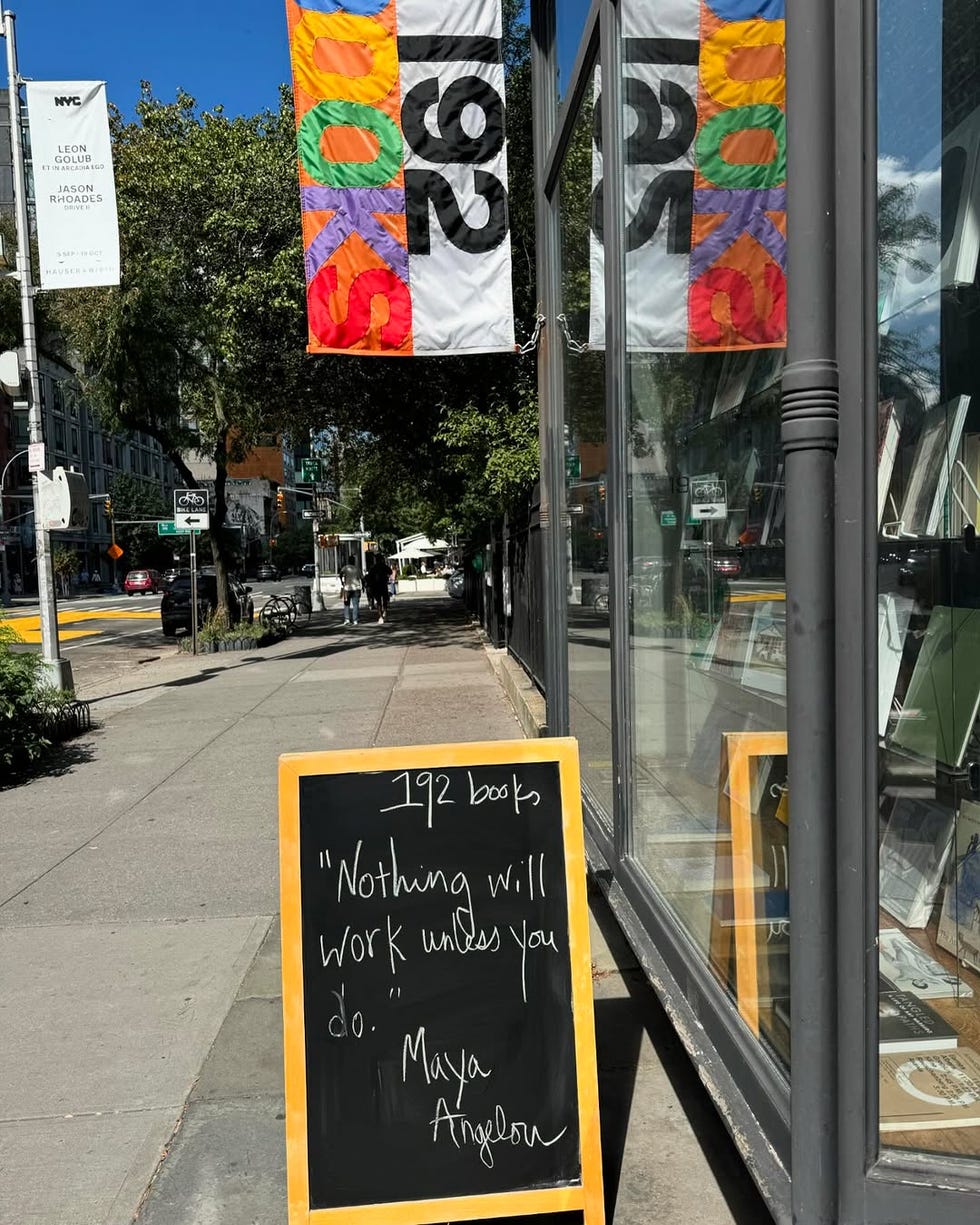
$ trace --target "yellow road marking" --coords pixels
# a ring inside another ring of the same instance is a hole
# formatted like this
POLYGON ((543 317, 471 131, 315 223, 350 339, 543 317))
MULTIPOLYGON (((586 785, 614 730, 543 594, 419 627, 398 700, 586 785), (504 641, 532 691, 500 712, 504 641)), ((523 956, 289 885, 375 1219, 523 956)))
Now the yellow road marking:
MULTIPOLYGON (((67 609, 58 612, 59 638, 66 640, 99 635, 105 631, 99 629, 85 630, 62 629, 61 627, 83 622, 98 620, 151 620, 158 621, 160 616, 159 610, 75 610, 67 609)), ((11 627, 20 642, 34 644, 41 643, 40 615, 15 615, 4 620, 11 627)))
POLYGON ((746 592, 731 595, 727 597, 730 603, 734 604, 737 603, 760 602, 773 601, 771 602, 785 601, 786 597, 785 592, 746 592))

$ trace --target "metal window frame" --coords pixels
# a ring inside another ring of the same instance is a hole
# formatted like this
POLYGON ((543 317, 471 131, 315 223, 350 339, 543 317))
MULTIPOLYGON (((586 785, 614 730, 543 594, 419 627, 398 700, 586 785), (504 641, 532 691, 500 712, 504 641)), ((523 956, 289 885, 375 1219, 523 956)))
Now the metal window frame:
POLYGON ((837 563, 840 585, 837 607, 838 816, 837 831, 839 872, 838 910, 839 1026, 838 1111, 841 1221, 880 1225, 933 1225, 939 1218, 953 1225, 970 1225, 978 1219, 980 1160, 880 1147, 877 1063, 878 916, 877 761, 877 357, 877 0, 836 0, 836 51, 838 252, 838 344, 841 378, 841 446, 838 458, 837 563))
MULTIPOLYGON (((660 901, 641 867, 632 858, 632 730, 628 604, 613 593, 626 590, 628 565, 626 507, 629 436, 624 406, 629 385, 625 337, 625 287, 621 276, 624 226, 619 5, 617 0, 593 0, 561 107, 555 100, 555 0, 532 0, 531 9, 536 66, 535 124, 538 167, 539 293, 550 325, 560 310, 559 182, 562 163, 596 62, 603 73, 603 105, 606 337, 605 385, 609 465, 611 670, 615 776, 613 835, 586 802, 586 829, 591 869, 705 1080, 748 1167, 779 1223, 791 1221, 789 1087, 785 1077, 742 1023, 731 1000, 668 908, 660 901)), ((562 347, 553 327, 541 359, 542 456, 555 529, 552 533, 549 622, 559 657, 551 661, 559 688, 549 689, 549 729, 562 735, 568 728, 567 627, 564 544, 560 529, 564 500, 562 347)))

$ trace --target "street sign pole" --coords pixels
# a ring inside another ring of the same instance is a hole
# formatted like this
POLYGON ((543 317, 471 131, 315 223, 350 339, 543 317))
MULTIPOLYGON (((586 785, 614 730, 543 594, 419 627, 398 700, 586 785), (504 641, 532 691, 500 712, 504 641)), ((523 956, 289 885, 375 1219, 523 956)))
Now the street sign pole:
MULTIPOLYGON (((29 443, 43 445, 43 426, 30 248, 30 236, 22 130, 20 87, 13 12, 6 10, 2 14, 3 35, 5 39, 8 77, 9 115, 17 239, 16 270, 19 288, 25 365, 29 383, 28 418, 29 443)), ((49 532, 44 528, 40 508, 40 493, 38 473, 33 471, 32 478, 42 665, 48 682, 58 688, 71 689, 73 685, 70 662, 60 657, 58 634, 57 611, 49 532)))
POLYGON ((190 533, 191 600, 191 620, 192 654, 196 655, 198 651, 198 613, 197 590, 197 557, 196 542, 197 532, 192 529, 190 533))

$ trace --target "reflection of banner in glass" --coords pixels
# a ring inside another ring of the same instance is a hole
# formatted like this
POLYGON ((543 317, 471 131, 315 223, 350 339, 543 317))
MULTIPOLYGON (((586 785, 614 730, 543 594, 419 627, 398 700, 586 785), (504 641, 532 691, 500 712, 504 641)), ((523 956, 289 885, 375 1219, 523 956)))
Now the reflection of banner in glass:
POLYGON ((104 82, 30 82, 26 86, 38 237, 41 289, 52 289, 118 285, 120 272, 119 244, 111 143, 104 82))
POLYGON ((286 0, 294 81, 311 352, 408 355, 514 351, 506 170, 500 0, 463 0, 449 5, 423 0, 286 0))
MULTIPOLYGON (((785 78, 783 0, 663 0, 655 6, 640 0, 623 0, 627 344, 632 351, 696 351, 784 347, 786 331, 785 78)), ((604 345, 603 251, 599 238, 593 234, 591 344, 604 345)), ((597 201, 601 201, 602 155, 597 142, 593 165, 597 201)))

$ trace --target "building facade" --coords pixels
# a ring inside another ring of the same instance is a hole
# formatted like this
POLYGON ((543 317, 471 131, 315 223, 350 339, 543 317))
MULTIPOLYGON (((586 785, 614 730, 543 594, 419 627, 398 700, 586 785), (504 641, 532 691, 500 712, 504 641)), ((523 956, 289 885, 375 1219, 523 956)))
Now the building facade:
MULTIPOLYGON (((123 474, 143 486, 150 499, 164 508, 172 504, 175 470, 156 440, 140 432, 125 435, 107 431, 86 399, 71 366, 43 353, 38 361, 47 467, 73 469, 84 474, 90 495, 89 527, 83 532, 58 532, 52 544, 74 551, 78 557, 78 571, 99 572, 106 578, 113 568, 106 552, 112 540, 112 529, 104 504, 116 478, 123 474)), ((10 574, 19 574, 26 591, 36 582, 33 566, 35 546, 30 475, 27 467, 28 412, 9 407, 9 469, 5 482, 5 521, 9 529, 17 526, 17 537, 8 540, 7 551, 10 574)))
MULTIPOLYGON (((669 253, 681 180, 659 181, 689 127, 685 100, 705 84, 696 41, 678 36, 678 2, 532 0, 539 294, 547 324, 539 351, 546 587, 548 730, 579 739, 590 866, 665 1005, 777 1221, 809 1225, 918 1225, 974 1221, 980 1213, 980 485, 980 419, 973 328, 980 325, 980 11, 968 0, 791 0, 785 5, 789 344, 730 352, 676 352, 649 339, 657 241, 669 253)), ((773 77, 782 2, 704 0, 703 21, 741 23, 726 63, 742 89, 773 77), (767 46, 767 68, 750 56, 767 46)))

